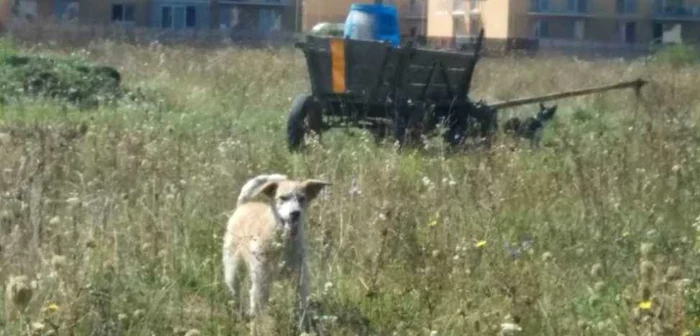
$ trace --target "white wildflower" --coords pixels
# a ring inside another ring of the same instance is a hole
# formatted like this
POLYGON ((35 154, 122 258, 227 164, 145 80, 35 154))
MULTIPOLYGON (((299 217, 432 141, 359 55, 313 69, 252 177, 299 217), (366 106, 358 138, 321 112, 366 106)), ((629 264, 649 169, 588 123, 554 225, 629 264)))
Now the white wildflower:
POLYGON ((71 197, 66 200, 66 203, 71 206, 75 206, 80 204, 81 202, 79 198, 77 197, 71 197))
POLYGON ((357 184, 357 179, 355 178, 354 177, 351 181, 351 185, 349 191, 349 195, 352 197, 359 195, 362 193, 357 184))
POLYGON ((507 334, 522 331, 522 328, 518 325, 514 323, 511 322, 501 323, 501 331, 505 334, 507 334))
POLYGON ((201 332, 199 330, 195 329, 189 329, 185 334, 185 336, 196 336, 201 335, 201 332))
POLYGON ((333 285, 333 283, 331 282, 327 282, 324 284, 323 291, 323 295, 328 294, 328 292, 332 289, 333 285))

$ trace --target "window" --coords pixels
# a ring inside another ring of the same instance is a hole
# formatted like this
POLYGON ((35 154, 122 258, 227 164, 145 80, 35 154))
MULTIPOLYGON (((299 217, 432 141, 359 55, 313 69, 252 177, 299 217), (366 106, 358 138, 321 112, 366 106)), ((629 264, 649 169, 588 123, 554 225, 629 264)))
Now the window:
POLYGON ((530 0, 530 10, 536 12, 549 10, 549 0, 530 0))
MULTIPOLYGON (((258 30, 261 32, 266 32, 279 31, 281 27, 281 14, 278 10, 273 8, 269 9, 261 8, 258 13, 258 30)), ((387 31, 388 26, 386 27, 380 27, 379 34, 393 34, 396 32, 391 29, 387 31)))
POLYGON ((194 28, 196 25, 196 10, 194 6, 187 6, 186 9, 185 22, 185 26, 188 28, 194 28))
POLYGON ((659 14, 664 12, 664 6, 665 8, 664 0, 655 0, 654 3, 654 9, 656 13, 660 13, 659 14))
POLYGON ((169 7, 162 7, 161 27, 164 28, 168 28, 172 27, 173 24, 172 19, 172 7, 167 6, 169 7))
POLYGON ((572 12, 581 13, 585 13, 587 12, 588 4, 588 0, 568 0, 568 4, 567 7, 568 11, 572 12))
POLYGON ((637 0, 616 0, 616 10, 618 14, 628 14, 636 12, 636 4, 637 0))
POLYGON ((618 27, 618 30, 621 36, 620 37, 621 40, 626 43, 636 43, 636 29, 637 27, 635 22, 621 22, 618 27))
POLYGON ((573 33, 573 38, 577 40, 583 40, 585 37, 585 21, 581 20, 577 20, 574 22, 573 33))
POLYGON ((472 17, 471 19, 470 17, 469 28, 469 34, 473 36, 475 36, 479 35, 481 27, 481 26, 480 22, 472 17))
POLYGON ((549 26, 547 21, 541 20, 539 20, 535 22, 533 30, 533 34, 535 38, 545 38, 549 37, 549 26))
POLYGON ((113 4, 111 10, 111 20, 114 22, 129 22, 127 23, 135 22, 135 4, 113 4))
POLYGON ((661 14, 670 14, 678 11, 682 11, 686 6, 685 1, 683 0, 654 0, 654 9, 656 13, 661 14))
POLYGON ((466 35, 468 34, 467 29, 466 20, 464 16, 456 16, 454 17, 453 18, 453 36, 461 36, 466 35))
POLYGON ((197 24, 196 11, 196 6, 161 6, 161 27, 164 28, 180 29, 185 28, 195 28, 197 24))
POLYGON ((470 0, 470 10, 475 10, 479 9, 479 4, 477 3, 481 0, 470 0))

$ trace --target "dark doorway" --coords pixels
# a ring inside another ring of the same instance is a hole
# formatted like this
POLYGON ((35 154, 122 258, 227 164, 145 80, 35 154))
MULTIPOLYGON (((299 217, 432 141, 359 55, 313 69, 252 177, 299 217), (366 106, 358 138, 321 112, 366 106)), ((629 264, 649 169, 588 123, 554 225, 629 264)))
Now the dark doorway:
POLYGON ((652 36, 655 44, 656 43, 660 43, 663 36, 663 25, 662 23, 654 22, 652 28, 652 36))
POLYGON ((625 25, 625 30, 624 34, 625 42, 628 43, 635 43, 636 41, 636 22, 626 22, 625 25))

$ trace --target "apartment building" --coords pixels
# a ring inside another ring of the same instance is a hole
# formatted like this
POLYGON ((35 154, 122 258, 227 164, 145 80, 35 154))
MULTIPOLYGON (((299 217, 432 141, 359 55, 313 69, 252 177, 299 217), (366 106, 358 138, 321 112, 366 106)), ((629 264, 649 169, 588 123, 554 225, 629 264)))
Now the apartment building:
POLYGON ((298 27, 299 17, 297 2, 303 0, 1 0, 3 4, 0 21, 5 22, 12 19, 37 17, 42 20, 75 21, 87 25, 105 25, 114 24, 129 27, 144 27, 179 30, 184 29, 230 29, 236 31, 264 33, 272 31, 294 31, 298 27))
POLYGON ((434 38, 449 37, 459 40, 474 37, 483 26, 488 39, 532 39, 551 42, 569 42, 618 45, 627 44, 645 44, 663 40, 669 36, 678 36, 684 41, 700 41, 700 0, 428 0, 427 35, 434 38))
POLYGON ((0 0, 0 23, 5 24, 10 17, 18 20, 30 22, 39 19, 50 16, 52 13, 53 8, 50 0, 0 0))
MULTIPOLYGON (((348 15, 350 7, 353 3, 374 3, 374 0, 304 0, 302 8, 302 25, 303 31, 308 31, 315 25, 322 22, 343 23, 348 15)), ((396 6, 399 18, 399 28, 402 35, 407 36, 424 36, 426 32, 426 7, 428 0, 384 0, 382 3, 396 6)))
MULTIPOLYGON (((0 23, 20 19, 25 21, 35 19, 77 22, 86 25, 107 25, 114 24, 127 27, 144 27, 179 30, 184 29, 229 29, 233 31, 260 33, 276 31, 308 31, 315 25, 322 22, 344 23, 352 3, 373 3, 375 0, 0 0, 0 23)), ((405 36, 426 36, 426 8, 428 0, 384 0, 385 4, 397 6, 401 34, 405 36)))

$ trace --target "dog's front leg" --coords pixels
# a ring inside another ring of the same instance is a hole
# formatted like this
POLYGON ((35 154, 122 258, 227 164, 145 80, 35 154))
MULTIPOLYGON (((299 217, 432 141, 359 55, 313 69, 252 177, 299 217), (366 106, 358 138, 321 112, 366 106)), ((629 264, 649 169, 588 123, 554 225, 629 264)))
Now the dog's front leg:
POLYGON ((268 301, 271 278, 265 260, 254 258, 255 260, 250 262, 250 281, 251 279, 250 295, 249 316, 254 319, 256 317, 260 315, 268 301))
POLYGON ((302 263, 300 273, 300 280, 298 292, 300 301, 300 307, 305 310, 309 302, 307 302, 309 293, 309 287, 308 283, 309 279, 308 268, 303 261, 302 263))
POLYGON ((309 325, 308 321, 310 321, 309 316, 308 307, 309 285, 309 273, 305 258, 302 259, 299 271, 299 280, 297 289, 297 293, 299 302, 297 316, 299 320, 299 328, 305 332, 309 332, 309 325))

